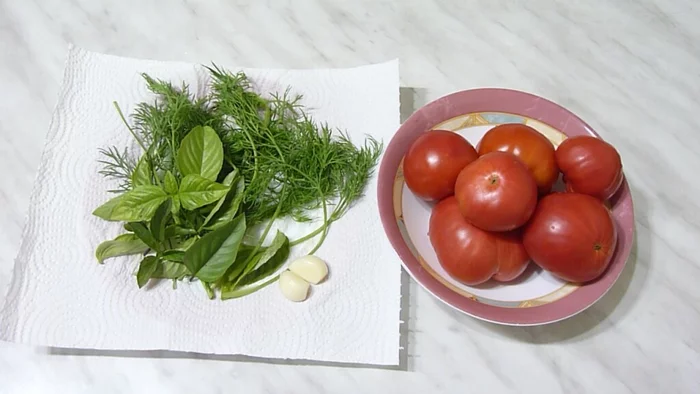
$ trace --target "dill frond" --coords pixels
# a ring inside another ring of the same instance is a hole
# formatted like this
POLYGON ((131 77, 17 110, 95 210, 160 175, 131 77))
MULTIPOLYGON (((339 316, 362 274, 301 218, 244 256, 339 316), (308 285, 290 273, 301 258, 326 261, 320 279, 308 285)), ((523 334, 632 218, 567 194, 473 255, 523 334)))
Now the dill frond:
POLYGON ((102 164, 102 168, 98 173, 104 176, 119 181, 117 189, 113 190, 109 192, 117 193, 126 191, 131 188, 131 178, 136 165, 136 161, 133 157, 129 156, 127 148, 124 148, 121 152, 117 147, 113 146, 106 149, 99 148, 99 151, 103 158, 97 161, 102 164))

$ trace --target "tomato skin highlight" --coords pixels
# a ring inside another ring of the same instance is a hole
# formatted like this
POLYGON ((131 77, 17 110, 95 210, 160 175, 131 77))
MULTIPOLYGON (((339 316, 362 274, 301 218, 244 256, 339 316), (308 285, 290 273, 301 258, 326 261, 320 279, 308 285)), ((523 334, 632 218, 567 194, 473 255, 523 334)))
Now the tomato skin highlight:
POLYGON ((521 160, 531 172, 537 184, 539 194, 543 195, 550 192, 559 175, 559 169, 556 162, 554 145, 543 135, 533 128, 524 124, 513 123, 498 125, 488 131, 482 138, 477 146, 477 152, 481 156, 491 152, 499 151, 513 154, 521 160))
POLYGON ((565 178, 568 190, 579 193, 590 195, 602 200, 608 199, 614 195, 622 184, 624 177, 620 155, 612 145, 598 138, 590 136, 574 136, 566 139, 560 144, 555 153, 555 157, 558 165, 565 178))
POLYGON ((523 230, 523 243, 532 260, 541 267, 562 279, 571 282, 584 283, 598 278, 609 266, 617 244, 617 229, 611 214, 601 201, 592 196, 576 193, 553 193, 541 199, 532 217, 523 230))
POLYGON ((509 153, 501 152, 492 152, 486 154, 464 168, 458 176, 455 187, 455 193, 462 215, 472 224, 484 230, 491 231, 508 231, 513 230, 525 224, 534 210, 537 203, 538 193, 536 182, 527 167, 515 156, 509 153))
POLYGON ((429 238, 441 265, 450 276, 468 285, 477 285, 485 282, 492 278, 499 281, 509 281, 518 277, 526 268, 529 262, 529 258, 521 242, 519 233, 494 233, 485 231, 469 223, 460 213, 457 200, 453 197, 449 197, 437 203, 431 214, 429 228, 429 238))
POLYGON ((442 130, 432 130, 424 133, 416 139, 407 152, 404 158, 403 167, 404 180, 409 189, 417 196, 428 201, 438 201, 453 194, 457 177, 463 168, 478 158, 476 150, 465 138, 454 132, 442 130))

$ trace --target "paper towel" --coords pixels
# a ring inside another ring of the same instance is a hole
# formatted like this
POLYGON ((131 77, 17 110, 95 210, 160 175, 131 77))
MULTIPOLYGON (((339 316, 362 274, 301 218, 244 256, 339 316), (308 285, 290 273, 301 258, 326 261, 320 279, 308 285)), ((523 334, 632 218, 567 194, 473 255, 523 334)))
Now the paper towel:
MULTIPOLYGON (((130 59, 99 54, 70 47, 62 90, 54 113, 29 208, 28 218, 1 318, 0 338, 8 341, 67 348, 137 350, 162 349, 206 353, 388 365, 399 364, 400 261, 384 235, 376 202, 376 177, 369 183, 365 196, 339 221, 334 224, 318 255, 329 263, 330 275, 326 282, 314 287, 308 301, 294 304, 283 297, 275 284, 244 298, 226 301, 208 299, 199 283, 180 282, 176 291, 168 281, 139 290, 133 275, 138 258, 115 258, 98 265, 93 254, 97 244, 120 233, 120 226, 91 216, 92 210, 111 196, 105 191, 114 186, 98 174, 98 147, 133 145, 132 139, 111 103, 117 101, 125 113, 130 113, 137 102, 154 100, 139 73, 144 72, 161 79, 188 83, 192 92, 205 94, 209 75, 203 67, 191 64, 130 59)), ((304 103, 316 119, 346 130, 355 142, 361 142, 368 133, 386 144, 399 125, 399 92, 398 61, 345 69, 299 70, 244 69, 258 92, 279 92, 291 85, 293 92, 304 94, 304 103)))

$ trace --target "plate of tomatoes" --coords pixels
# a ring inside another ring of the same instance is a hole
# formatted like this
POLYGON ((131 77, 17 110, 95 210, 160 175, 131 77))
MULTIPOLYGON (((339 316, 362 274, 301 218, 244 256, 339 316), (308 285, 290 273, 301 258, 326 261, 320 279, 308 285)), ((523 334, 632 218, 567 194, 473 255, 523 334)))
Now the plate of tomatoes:
POLYGON ((433 101, 415 112, 398 130, 387 147, 379 171, 378 204, 385 232, 410 275, 431 294, 452 307, 476 318, 505 325, 541 325, 565 319, 586 309, 603 296, 619 277, 630 254, 634 235, 633 203, 618 151, 575 114, 550 101, 524 92, 504 89, 477 89, 458 92, 433 101))

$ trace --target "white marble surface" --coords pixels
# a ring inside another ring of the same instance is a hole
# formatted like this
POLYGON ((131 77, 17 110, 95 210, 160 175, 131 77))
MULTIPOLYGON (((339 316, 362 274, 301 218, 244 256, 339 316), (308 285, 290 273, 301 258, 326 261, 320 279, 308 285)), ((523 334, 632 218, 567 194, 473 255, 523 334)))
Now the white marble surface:
POLYGON ((88 0, 0 0, 0 182, 0 288, 7 285, 52 108, 56 102, 67 42, 93 50, 126 56, 204 62, 220 59, 246 66, 295 67, 348 66, 400 57, 404 90, 406 112, 446 93, 471 87, 500 86, 530 91, 556 101, 580 115, 620 150, 633 192, 637 221, 637 247, 624 273, 610 293, 585 313, 555 325, 531 328, 498 327, 463 316, 442 305, 413 283, 409 287, 405 361, 399 370, 313 365, 291 365, 282 361, 223 358, 212 360, 180 354, 79 354, 0 343, 0 393, 92 393, 223 392, 272 393, 380 392, 700 393, 700 246, 700 177, 700 120, 700 8, 694 0, 484 1, 333 1, 127 0, 119 2, 88 0))

